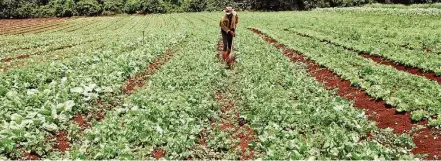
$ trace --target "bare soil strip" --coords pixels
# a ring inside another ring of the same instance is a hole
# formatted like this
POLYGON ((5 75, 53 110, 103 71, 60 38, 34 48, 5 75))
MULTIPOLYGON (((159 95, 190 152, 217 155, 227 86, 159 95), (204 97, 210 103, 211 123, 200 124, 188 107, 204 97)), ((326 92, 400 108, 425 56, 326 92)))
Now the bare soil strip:
MULTIPOLYGON (((347 50, 352 51, 357 53, 361 56, 365 58, 370 59, 375 62, 379 64, 381 64, 393 67, 398 70, 406 72, 415 75, 422 76, 430 80, 433 80, 441 84, 441 76, 437 76, 434 72, 425 72, 421 69, 413 67, 410 67, 400 63, 389 60, 386 58, 380 56, 372 55, 368 53, 363 51, 357 50, 351 47, 344 46, 340 44, 326 40, 322 40, 312 36, 294 32, 296 34, 300 36, 318 40, 324 43, 331 44, 335 46, 342 47, 347 50)), ((289 31, 291 30, 285 29, 285 31, 289 31)))
MULTIPOLYGON (((407 44, 403 45, 399 45, 400 47, 410 50, 414 50, 418 51, 418 50, 427 52, 428 53, 432 53, 441 54, 441 52, 435 52, 430 49, 431 48, 426 47, 420 48, 416 48, 412 47, 407 44)), ((392 45, 394 44, 387 43, 387 44, 392 45)))
POLYGON ((57 23, 46 25, 41 26, 37 27, 29 28, 31 29, 22 30, 18 32, 12 33, 15 35, 31 33, 35 33, 34 34, 42 32, 49 30, 53 28, 57 28, 57 27, 65 25, 61 22, 57 22, 57 23))
POLYGON ((216 121, 215 123, 222 132, 229 133, 234 140, 229 143, 233 145, 230 151, 236 151, 238 156, 240 160, 251 160, 255 158, 253 149, 249 147, 249 143, 257 139, 253 130, 247 125, 245 120, 239 116, 240 111, 235 105, 234 101, 225 97, 225 96, 229 94, 217 90, 216 94, 218 103, 222 104, 220 116, 224 120, 220 121, 216 121), (237 145, 232 143, 237 142, 237 145))
MULTIPOLYGON (((123 86, 123 90, 126 95, 128 96, 136 92, 136 89, 142 87, 146 84, 144 84, 145 80, 146 80, 152 76, 164 65, 170 60, 173 58, 175 52, 176 46, 172 46, 163 54, 155 59, 152 63, 149 64, 146 70, 134 76, 129 78, 123 86)), ((166 153, 163 149, 156 149, 152 151, 151 155, 156 159, 164 158, 167 154, 166 153)))
POLYGON ((402 113, 397 112, 395 108, 385 103, 385 101, 380 100, 376 100, 368 95, 367 93, 359 88, 351 86, 350 82, 341 78, 326 67, 322 67, 314 62, 313 60, 309 60, 300 52, 290 49, 284 45, 279 43, 274 39, 256 29, 248 28, 253 32, 260 36, 263 39, 277 48, 283 51, 284 55, 294 62, 301 62, 307 65, 309 74, 324 85, 328 89, 336 89, 339 96, 355 102, 354 107, 365 110, 370 120, 376 121, 379 128, 390 128, 394 129, 394 133, 403 134, 410 134, 416 146, 413 150, 414 154, 424 153, 429 155, 426 159, 437 159, 436 157, 441 155, 441 139, 440 130, 425 127, 412 133, 411 129, 421 125, 427 124, 427 121, 415 123, 411 121, 410 112, 402 113), (438 134, 434 134, 435 131, 438 134))
MULTIPOLYGON (((7 27, 3 27, 2 32, 1 30, 0 35, 7 35, 22 34, 37 31, 44 30, 48 28, 55 27, 56 27, 63 24, 67 19, 58 18, 54 18, 52 19, 36 19, 26 20, 28 19, 10 21, 9 23, 4 23, 8 26, 7 27)), ((0 20, 0 22, 4 21, 6 22, 6 20, 0 20)), ((2 23, 0 23, 0 24, 4 24, 2 23)))
POLYGON ((143 87, 144 85, 145 80, 152 76, 165 64, 170 60, 173 58, 175 51, 175 46, 169 48, 166 52, 158 57, 151 63, 148 66, 143 72, 129 78, 126 82, 123 89, 124 93, 128 95, 130 95, 136 92, 136 87, 143 87))
POLYGON ((79 26, 81 25, 75 26, 77 25, 73 26, 73 24, 71 27, 60 30, 57 32, 74 32, 80 29, 88 28, 89 27, 97 24, 98 23, 100 22, 98 21, 92 21, 90 22, 86 25, 79 26))
MULTIPOLYGON (((175 45, 167 49, 165 53, 159 56, 151 63, 147 67, 144 71, 139 73, 132 77, 129 77, 124 84, 121 90, 124 92, 125 96, 129 96, 137 91, 138 88, 142 88, 145 84, 144 83, 147 79, 154 75, 164 65, 168 62, 174 57, 174 53, 176 52, 177 46, 175 45)), ((90 122, 94 120, 99 122, 105 119, 105 115, 106 111, 100 111, 98 112, 81 114, 77 114, 72 121, 80 126, 82 130, 90 128, 90 122)), ((104 106, 102 107, 96 107, 102 109, 110 109, 114 107, 118 106, 118 102, 120 102, 123 100, 115 98, 112 102, 105 102, 102 100, 98 100, 98 106, 104 106)), ((164 157, 163 151, 159 149, 153 152, 152 155, 154 157, 160 157, 156 159, 164 157)))
MULTIPOLYGON (((235 101, 227 97, 227 96, 231 95, 227 87, 220 87, 223 88, 216 91, 216 99, 221 105, 220 111, 222 112, 219 115, 222 120, 217 120, 213 123, 222 131, 230 134, 232 139, 231 144, 233 145, 230 150, 234 152, 238 155, 240 160, 249 160, 255 158, 253 149, 249 147, 248 143, 257 139, 257 138, 253 130, 246 124, 246 120, 240 117, 240 109, 235 105, 235 101), (232 143, 237 142, 237 145, 232 143)), ((220 40, 217 47, 218 53, 218 57, 222 60, 222 54, 223 44, 220 40)), ((205 142, 206 137, 202 140, 205 142)), ((224 79, 229 79, 228 77, 224 79)))
MULTIPOLYGON (((136 92, 137 88, 140 88, 144 86, 143 82, 153 75, 164 65, 173 58, 177 46, 172 46, 163 54, 159 56, 151 63, 148 66, 144 71, 132 77, 129 77, 124 84, 121 90, 125 93, 125 96, 128 96, 136 92)), ((88 128, 90 128, 90 122, 95 121, 99 122, 105 119, 106 109, 110 109, 117 106, 121 99, 115 98, 110 102, 105 102, 102 100, 98 100, 98 105, 95 106, 95 108, 100 109, 105 109, 101 111, 84 113, 84 114, 79 113, 73 117, 71 121, 79 126, 81 131, 83 131, 88 128)), ((53 133, 52 137, 48 138, 48 142, 51 141, 56 141, 52 148, 56 151, 63 152, 70 150, 70 146, 71 142, 69 139, 69 133, 65 131, 60 131, 57 133, 53 133)), ((34 154, 36 153, 30 152, 32 153, 23 153, 22 158, 28 160, 38 160, 42 159, 41 156, 34 154)), ((152 156, 158 159, 164 157, 165 155, 162 150, 158 149, 153 152, 152 156)))
MULTIPOLYGON (((15 63, 12 65, 10 65, 0 66, 0 72, 4 72, 6 71, 15 69, 27 66, 29 65, 29 62, 25 61, 23 62, 15 63)), ((64 55, 60 57, 52 57, 45 59, 46 58, 41 58, 38 60, 40 64, 41 63, 51 61, 55 61, 64 59, 69 57, 72 55, 64 55)), ((100 49, 104 47, 105 45, 103 44, 97 45, 95 49, 100 49)), ((1 59, 0 62, 2 62, 1 59)))
POLYGON ((97 41, 99 40, 87 40, 87 41, 79 43, 80 44, 70 44, 61 46, 45 51, 38 51, 34 53, 26 55, 20 55, 12 58, 4 58, 0 60, 0 62, 11 62, 15 60, 26 59, 30 58, 32 56, 41 55, 39 54, 47 53, 59 50, 61 50, 65 49, 70 48, 81 45, 97 41))
POLYGON ((67 19, 59 18, 33 18, 31 19, 0 19, 0 24, 2 24, 0 27, 1 29, 9 30, 17 29, 21 29, 35 26, 47 24, 54 22, 56 22, 61 20, 65 20, 67 19))

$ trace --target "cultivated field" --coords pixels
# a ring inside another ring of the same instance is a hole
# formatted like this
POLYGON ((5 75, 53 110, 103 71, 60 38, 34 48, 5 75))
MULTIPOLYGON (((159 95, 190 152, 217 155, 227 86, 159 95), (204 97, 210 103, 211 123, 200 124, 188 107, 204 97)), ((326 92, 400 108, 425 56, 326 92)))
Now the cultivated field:
POLYGON ((58 19, 0 20, 0 159, 255 159, 404 159, 422 158, 429 159, 441 159, 441 79, 441 9, 397 9, 367 8, 321 9, 307 12, 241 13, 233 50, 237 57, 232 69, 227 69, 217 56, 222 48, 218 22, 223 13, 190 13, 138 16, 123 16, 58 19))

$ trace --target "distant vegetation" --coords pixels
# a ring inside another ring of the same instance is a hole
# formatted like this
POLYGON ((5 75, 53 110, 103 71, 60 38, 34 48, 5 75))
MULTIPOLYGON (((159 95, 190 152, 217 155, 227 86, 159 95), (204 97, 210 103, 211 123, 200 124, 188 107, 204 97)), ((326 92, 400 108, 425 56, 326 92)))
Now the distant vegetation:
POLYGON ((422 8, 434 8, 441 9, 441 3, 437 3, 419 4, 406 5, 400 4, 385 4, 376 3, 372 4, 368 4, 364 6, 366 7, 377 8, 390 8, 405 9, 422 8))
MULTIPOLYGON (((21 18, 44 17, 56 17, 89 16, 123 14, 123 13, 132 14, 139 13, 143 14, 152 13, 190 12, 209 11, 219 11, 226 6, 231 6, 245 10, 268 10, 272 11, 289 10, 307 10, 319 7, 344 7, 357 6, 371 3, 375 0, 0 0, 0 18, 21 18)), ((420 3, 430 3, 433 1, 423 0, 378 0, 378 2, 385 3, 401 3, 405 4, 420 3)))

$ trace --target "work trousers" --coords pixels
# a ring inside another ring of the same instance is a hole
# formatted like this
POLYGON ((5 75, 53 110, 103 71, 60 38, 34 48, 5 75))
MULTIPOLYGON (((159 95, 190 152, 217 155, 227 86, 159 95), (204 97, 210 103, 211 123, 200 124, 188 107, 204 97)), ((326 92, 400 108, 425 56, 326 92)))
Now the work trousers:
MULTIPOLYGON (((233 36, 229 33, 228 33, 223 30, 221 30, 223 42, 223 51, 227 51, 228 48, 231 51, 233 40, 233 36)), ((235 31, 234 29, 230 30, 234 32, 235 31)))

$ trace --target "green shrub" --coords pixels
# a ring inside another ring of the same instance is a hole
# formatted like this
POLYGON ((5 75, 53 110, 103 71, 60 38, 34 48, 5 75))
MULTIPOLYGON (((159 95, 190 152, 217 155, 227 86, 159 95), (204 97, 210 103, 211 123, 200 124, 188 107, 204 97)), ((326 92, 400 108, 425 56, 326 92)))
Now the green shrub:
POLYGON ((95 0, 79 0, 76 4, 76 10, 78 14, 78 15, 85 16, 94 16, 99 15, 101 11, 101 7, 99 3, 95 0))
POLYGON ((165 6, 163 1, 161 0, 145 0, 141 5, 143 13, 166 13, 167 11, 166 6, 165 6))
POLYGON ((104 0, 102 6, 103 14, 107 15, 111 15, 123 13, 123 1, 119 0, 104 0))
POLYGON ((415 111, 411 112, 411 119, 414 121, 420 121, 426 118, 429 114, 427 111, 421 110, 417 110, 419 111, 415 111))
POLYGON ((42 17, 50 17, 54 16, 63 17, 68 17, 77 15, 84 16, 111 15, 125 13, 131 14, 140 13, 159 13, 182 12, 189 12, 212 11, 220 12, 224 7, 229 6, 233 7, 237 9, 256 10, 270 10, 274 11, 291 10, 307 10, 319 7, 348 7, 370 4, 365 6, 367 7, 396 8, 441 8, 441 3, 431 3, 441 1, 441 0, 409 0, 409 2, 424 2, 424 4, 404 5, 399 5, 371 4, 379 1, 369 0, 284 0, 261 0, 257 1, 243 0, 0 0, 0 18, 19 18, 42 17))
POLYGON ((429 121, 429 126, 434 127, 436 127, 441 126, 441 118, 436 118, 438 119, 433 119, 429 121))
POLYGON ((56 13, 56 12, 55 8, 51 8, 51 7, 47 5, 45 6, 41 6, 38 8, 34 9, 33 16, 34 17, 52 17, 57 16, 56 13))

